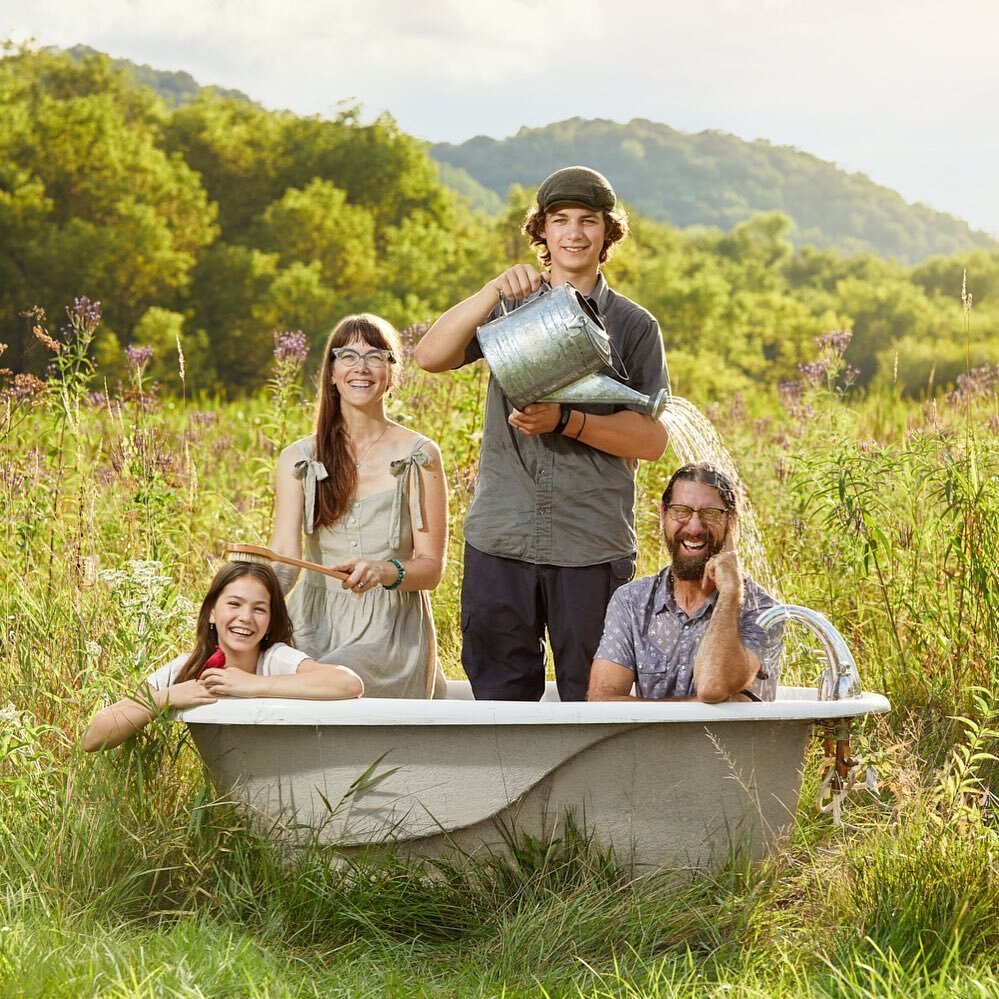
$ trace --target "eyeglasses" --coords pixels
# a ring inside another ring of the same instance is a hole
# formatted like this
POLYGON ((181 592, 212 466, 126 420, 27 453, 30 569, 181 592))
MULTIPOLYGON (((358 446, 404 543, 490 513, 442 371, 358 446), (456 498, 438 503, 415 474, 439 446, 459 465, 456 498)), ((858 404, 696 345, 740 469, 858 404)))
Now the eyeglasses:
POLYGON ((395 359, 391 351, 384 349, 375 349, 363 354, 352 348, 343 347, 339 348, 332 348, 330 352, 332 357, 337 360, 346 368, 354 368, 362 359, 369 368, 376 369, 381 369, 390 363, 395 363, 395 359))
POLYGON ((708 507, 696 509, 685 505, 677 504, 670 504, 667 508, 667 512, 672 519, 681 524, 687 523, 696 512, 702 523, 712 526, 720 525, 729 514, 728 509, 708 507))

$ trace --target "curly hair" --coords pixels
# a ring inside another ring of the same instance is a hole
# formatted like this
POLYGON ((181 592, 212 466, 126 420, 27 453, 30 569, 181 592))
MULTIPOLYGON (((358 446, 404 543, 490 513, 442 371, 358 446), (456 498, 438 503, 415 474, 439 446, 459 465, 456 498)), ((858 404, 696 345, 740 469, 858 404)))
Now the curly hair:
MULTIPOLYGON (((536 204, 528 209, 521 227, 521 231, 536 249, 537 256, 544 266, 549 266, 551 262, 551 255, 543 235, 547 222, 547 213, 536 204)), ((629 234, 628 214, 622 209, 602 211, 605 225, 605 235, 599 258, 601 264, 609 259, 614 247, 622 241, 629 234)))

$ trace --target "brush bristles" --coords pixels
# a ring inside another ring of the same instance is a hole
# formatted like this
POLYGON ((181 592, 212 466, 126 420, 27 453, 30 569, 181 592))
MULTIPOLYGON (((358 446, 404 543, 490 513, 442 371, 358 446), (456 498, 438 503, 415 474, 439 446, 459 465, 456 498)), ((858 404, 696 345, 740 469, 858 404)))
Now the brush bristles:
POLYGON ((227 561, 233 562, 235 561, 269 565, 271 560, 265 557, 256 554, 234 551, 227 552, 227 561))

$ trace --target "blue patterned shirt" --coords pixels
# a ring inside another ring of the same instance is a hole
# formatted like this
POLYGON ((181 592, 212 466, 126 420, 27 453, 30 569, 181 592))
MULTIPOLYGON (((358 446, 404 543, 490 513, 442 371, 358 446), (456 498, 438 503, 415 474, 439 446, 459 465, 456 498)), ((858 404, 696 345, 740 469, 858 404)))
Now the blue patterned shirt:
MULTIPOLYGON (((644 577, 621 587, 613 594, 605 618, 604 632, 595 656, 621 665, 636 673, 637 696, 653 699, 695 696, 693 672, 696 655, 707 629, 717 598, 717 592, 712 594, 692 616, 688 616, 674 600, 669 567, 654 576, 644 577)), ((740 616, 740 637, 743 645, 761 659, 761 670, 748 689, 764 700, 774 700, 778 678, 782 628, 775 628, 769 634, 756 624, 759 613, 774 605, 774 599, 750 577, 744 576, 744 598, 740 616)))

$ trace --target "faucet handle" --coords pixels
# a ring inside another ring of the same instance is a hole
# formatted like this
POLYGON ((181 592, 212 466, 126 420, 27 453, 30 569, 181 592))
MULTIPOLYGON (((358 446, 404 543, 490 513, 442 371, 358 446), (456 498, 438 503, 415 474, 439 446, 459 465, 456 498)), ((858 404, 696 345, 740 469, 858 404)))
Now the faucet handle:
POLYGON ((820 671, 817 683, 818 697, 819 701, 838 699, 836 685, 836 675, 831 665, 827 665, 820 671))

